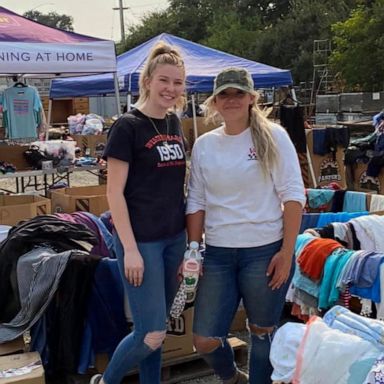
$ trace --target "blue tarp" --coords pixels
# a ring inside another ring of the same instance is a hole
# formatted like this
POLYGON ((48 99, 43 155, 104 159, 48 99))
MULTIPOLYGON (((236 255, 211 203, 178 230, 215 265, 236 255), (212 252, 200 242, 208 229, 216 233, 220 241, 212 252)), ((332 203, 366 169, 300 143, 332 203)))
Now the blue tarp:
MULTIPOLYGON (((122 54, 117 57, 117 70, 121 92, 128 92, 137 93, 139 75, 145 63, 146 57, 153 46, 160 40, 177 47, 182 56, 185 63, 187 76, 187 92, 211 92, 213 87, 213 79, 220 70, 230 66, 246 68, 252 75, 256 88, 277 87, 293 84, 290 71, 277 68, 249 60, 201 45, 169 34, 163 33, 132 49, 122 54)), ((50 96, 52 98, 90 96, 112 94, 114 90, 112 73, 101 75, 87 76, 65 79, 59 79, 52 81, 50 96)))

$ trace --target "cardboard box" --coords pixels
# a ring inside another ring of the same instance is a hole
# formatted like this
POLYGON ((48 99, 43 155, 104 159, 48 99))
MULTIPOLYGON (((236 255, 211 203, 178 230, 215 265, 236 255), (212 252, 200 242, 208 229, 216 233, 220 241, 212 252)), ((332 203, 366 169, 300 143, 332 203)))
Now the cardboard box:
POLYGON ((77 145, 82 151, 83 156, 87 155, 93 157, 101 156, 103 152, 105 145, 107 141, 107 137, 106 133, 101 135, 72 135, 73 139, 76 141, 77 145))
POLYGON ((163 346, 162 356, 164 360, 194 353, 192 328, 194 308, 192 307, 184 311, 178 319, 170 319, 168 326, 166 339, 165 340, 163 346))
POLYGON ((32 168, 28 163, 24 157, 23 153, 29 148, 29 145, 8 145, 0 143, 0 161, 4 161, 12 164, 16 167, 16 171, 31 170, 32 168))
POLYGON ((94 367, 97 372, 102 373, 104 372, 109 362, 109 355, 106 353, 99 353, 95 355, 95 358, 94 367))
MULTIPOLYGON (((331 153, 321 156, 313 153, 313 134, 312 130, 306 130, 306 135, 310 158, 312 164, 314 175, 316 180, 317 186, 321 186, 326 185, 332 182, 337 182, 342 188, 346 188, 346 179, 344 163, 344 151, 342 147, 338 147, 336 153, 336 159, 334 160, 331 153)), ((312 184, 311 187, 315 187, 312 184)))
MULTIPOLYGON (((192 327, 193 319, 193 306, 183 312, 179 318, 180 319, 171 319, 170 323, 168 324, 167 335, 163 345, 162 358, 166 360, 182 356, 191 354, 194 352, 193 343, 192 327)), ((109 356, 105 353, 95 355, 95 369, 101 373, 105 371, 109 361, 109 356)))
POLYGON ((246 324, 247 316, 244 307, 240 306, 239 307, 232 322, 230 329, 230 332, 240 332, 245 330, 246 328, 246 324))
POLYGON ((106 185, 100 185, 98 186, 75 187, 69 188, 64 188, 51 191, 51 196, 52 212, 56 213, 61 212, 70 213, 78 211, 84 211, 92 213, 98 216, 109 209, 106 194, 106 185))
POLYGON ((382 194, 384 194, 384 173, 382 170, 378 177, 371 177, 366 175, 367 168, 367 164, 359 163, 353 166, 353 187, 355 191, 368 192, 372 192, 382 194))
POLYGON ((51 214, 51 201, 45 197, 33 195, 0 195, 0 224, 15 226, 19 221, 29 219, 39 215, 51 214))
MULTIPOLYGON (((185 119, 181 119, 182 126, 184 137, 185 135, 191 150, 195 140, 193 118, 189 118, 185 119)), ((198 137, 207 132, 218 127, 218 125, 214 125, 212 124, 206 125, 203 117, 196 117, 196 118, 198 137)))
POLYGON ((45 384, 44 371, 39 353, 35 352, 31 352, 0 357, 0 373, 8 376, 4 378, 0 378, 0 384, 8 384, 12 383, 23 384, 45 384))
POLYGON ((0 344, 0 356, 8 355, 13 354, 20 352, 24 352, 25 350, 25 345, 24 338, 21 336, 14 340, 0 344))

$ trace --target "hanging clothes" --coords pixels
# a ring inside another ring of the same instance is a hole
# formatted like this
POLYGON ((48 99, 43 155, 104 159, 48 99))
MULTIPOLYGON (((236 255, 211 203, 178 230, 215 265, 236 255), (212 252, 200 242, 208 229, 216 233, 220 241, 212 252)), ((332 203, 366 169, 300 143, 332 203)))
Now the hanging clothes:
POLYGON ((367 171, 366 172, 367 176, 378 177, 381 171, 384 166, 384 116, 382 112, 374 117, 374 121, 376 121, 375 128, 375 134, 377 135, 375 143, 373 152, 367 167, 367 171))
POLYGON ((3 123, 6 129, 6 137, 10 139, 30 139, 39 137, 37 128, 41 122, 41 115, 42 105, 40 97, 36 88, 25 85, 21 83, 16 83, 15 85, 6 89, 3 95, 3 123))
POLYGON ((324 128, 313 128, 313 153, 317 155, 324 156, 330 153, 332 154, 334 159, 336 158, 337 147, 341 147, 345 149, 349 146, 350 136, 349 128, 346 126, 328 126, 324 128))
POLYGON ((280 122, 282 126, 286 129, 298 153, 306 153, 306 139, 304 121, 304 111, 302 106, 296 105, 291 105, 283 103, 280 107, 280 122))

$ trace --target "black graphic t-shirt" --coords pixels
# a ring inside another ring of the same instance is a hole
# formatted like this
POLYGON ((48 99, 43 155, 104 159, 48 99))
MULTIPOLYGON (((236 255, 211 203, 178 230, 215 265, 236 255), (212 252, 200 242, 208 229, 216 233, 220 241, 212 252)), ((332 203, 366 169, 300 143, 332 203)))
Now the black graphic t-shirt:
POLYGON ((175 235, 183 230, 185 226, 185 207, 184 182, 186 165, 184 145, 181 128, 179 120, 175 114, 168 114, 166 119, 151 119, 157 128, 157 132, 148 117, 138 110, 134 110, 118 119, 111 128, 103 158, 115 158, 129 163, 129 171, 124 193, 128 208, 133 232, 137 241, 142 242, 153 241, 166 238, 175 235), (167 119, 168 121, 168 136, 167 133, 167 119))

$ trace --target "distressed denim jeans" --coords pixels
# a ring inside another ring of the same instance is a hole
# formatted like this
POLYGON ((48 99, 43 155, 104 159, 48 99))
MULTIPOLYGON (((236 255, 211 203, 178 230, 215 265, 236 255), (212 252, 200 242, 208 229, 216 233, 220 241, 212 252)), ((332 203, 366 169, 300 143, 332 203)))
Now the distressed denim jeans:
MULTIPOLYGON (((233 319, 242 298, 248 319, 248 323, 264 328, 274 327, 278 325, 285 301, 285 297, 294 269, 294 264, 292 260, 291 278, 279 289, 273 290, 267 286, 271 278, 265 275, 268 267, 273 256, 281 249, 282 240, 267 245, 249 248, 230 248, 207 246, 204 259, 203 270, 203 275, 200 280, 195 305, 194 324, 193 328, 196 335, 221 339, 221 346, 212 352, 203 356, 222 380, 228 380, 236 374, 236 366, 233 360, 233 353, 226 339, 233 319)), ((270 384, 272 369, 269 359, 270 346, 272 335, 267 334, 262 336, 252 335, 252 343, 250 357, 250 384, 270 384)))
POLYGON ((177 271, 182 261, 186 245, 186 236, 185 231, 171 238, 152 242, 138 243, 138 248, 144 260, 144 274, 143 283, 138 287, 129 284, 124 273, 124 254, 122 245, 117 235, 115 237, 115 250, 119 265, 120 272, 128 298, 134 324, 134 330, 119 343, 103 376, 106 384, 119 384, 129 370, 139 365, 140 379, 140 384, 160 384, 161 364, 161 347, 154 351, 143 342, 147 333, 157 331, 165 331, 167 318, 169 311, 178 288, 177 271))

